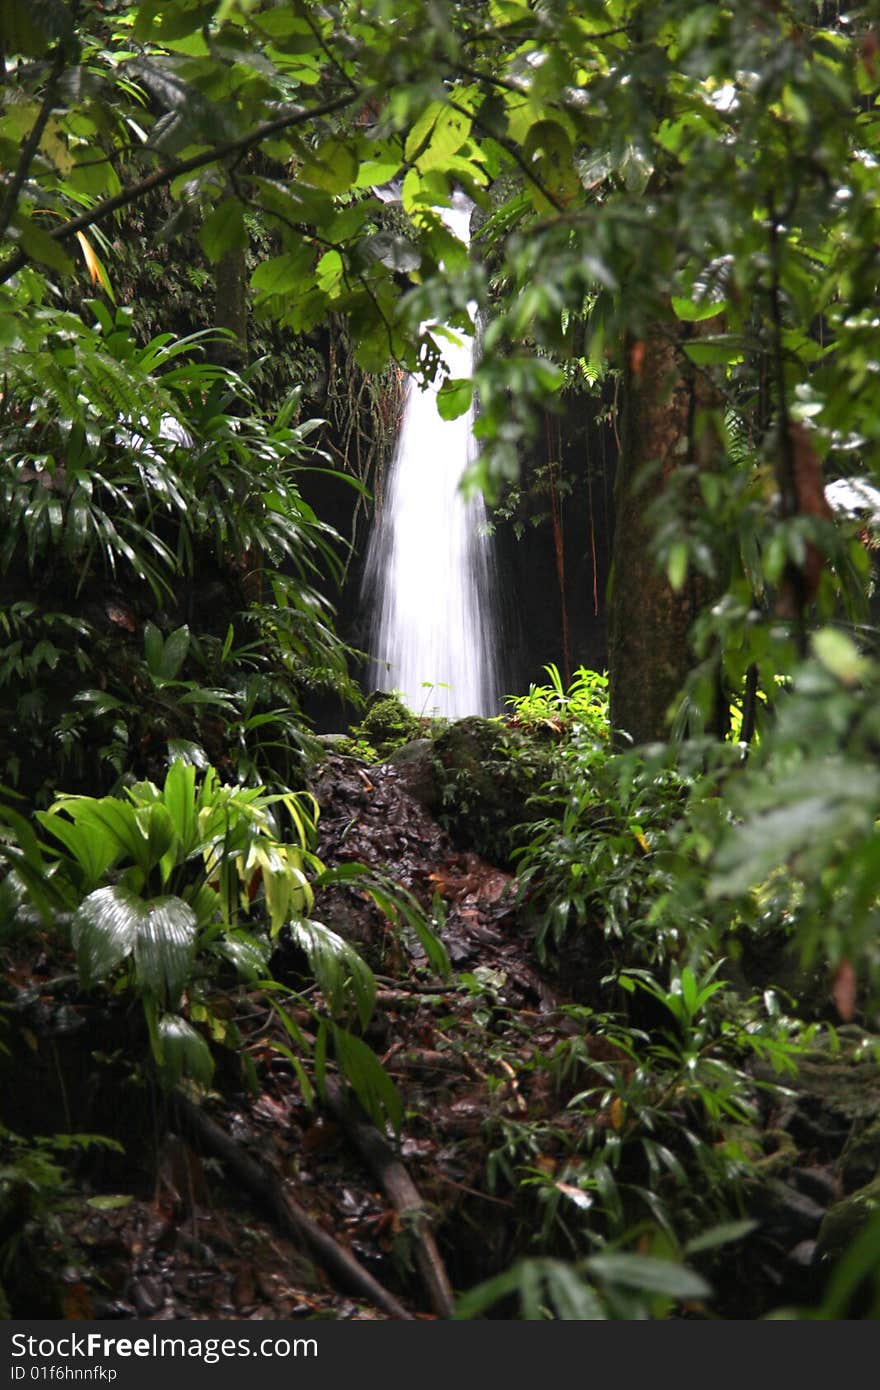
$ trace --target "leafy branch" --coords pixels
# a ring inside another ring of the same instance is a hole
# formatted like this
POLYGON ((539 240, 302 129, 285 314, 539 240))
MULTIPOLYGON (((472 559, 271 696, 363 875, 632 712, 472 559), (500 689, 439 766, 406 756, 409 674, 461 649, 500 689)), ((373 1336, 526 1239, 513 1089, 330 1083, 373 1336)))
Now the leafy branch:
MULTIPOLYGON (((351 105, 359 95, 357 90, 313 108, 301 108, 260 125, 246 135, 223 143, 184 160, 176 161, 131 185, 55 229, 49 234, 54 241, 63 242, 118 210, 135 202, 151 191, 166 185, 182 175, 246 152, 276 134, 303 124, 313 119, 340 111, 351 105)), ((5 283, 33 258, 21 247, 0 268, 0 284, 5 283)))
POLYGON ((19 196, 28 176, 32 162, 55 104, 60 80, 65 68, 67 55, 63 44, 59 44, 52 65, 40 109, 27 138, 24 143, 16 170, 7 187, 0 212, 0 238, 5 234, 14 213, 19 196))

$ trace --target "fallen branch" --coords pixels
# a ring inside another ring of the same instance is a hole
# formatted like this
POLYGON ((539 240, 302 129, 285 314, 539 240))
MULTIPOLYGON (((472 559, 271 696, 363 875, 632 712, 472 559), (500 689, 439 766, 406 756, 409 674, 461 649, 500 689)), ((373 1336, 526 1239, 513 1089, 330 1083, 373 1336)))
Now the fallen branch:
POLYGON ((354 1113, 345 1099, 341 1085, 335 1078, 326 1077, 325 1102, 328 1110, 361 1154, 376 1179, 400 1216, 406 1220, 415 1241, 415 1260, 433 1311, 441 1318, 452 1318, 453 1298, 451 1285, 430 1227, 428 1214, 420 1194, 403 1163, 398 1159, 378 1129, 368 1121, 354 1113))
MULTIPOLYGON (((469 1072, 469 1069, 462 1059, 450 1053, 426 1049, 408 1048, 397 1050, 394 1054, 394 1059, 398 1068, 405 1071, 409 1070, 431 1072, 437 1071, 459 1073, 469 1072)), ((383 1063, 387 1066, 390 1059, 387 1053, 383 1063)))
POLYGON ((175 1119, 183 1132, 203 1149, 221 1160, 228 1170, 247 1191, 270 1212, 280 1228, 299 1242, 306 1244, 323 1267, 352 1293, 368 1300, 392 1318, 412 1321, 412 1315, 346 1250, 285 1193, 277 1175, 254 1160, 198 1106, 177 1090, 172 1097, 172 1108, 175 1119))

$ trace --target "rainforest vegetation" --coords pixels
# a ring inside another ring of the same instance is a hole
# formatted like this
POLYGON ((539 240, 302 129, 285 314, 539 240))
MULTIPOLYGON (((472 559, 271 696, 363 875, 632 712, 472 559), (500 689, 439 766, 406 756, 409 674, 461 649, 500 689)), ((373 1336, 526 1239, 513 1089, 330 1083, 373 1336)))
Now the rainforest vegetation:
POLYGON ((880 514, 880 36, 874 7, 799 0, 140 0, 3 0, 0 13, 0 1302, 4 1317, 646 1319, 873 1318, 880 1312, 880 682, 875 553, 880 514), (333 615, 359 562, 399 420, 402 376, 440 380, 448 335, 469 330, 475 304, 481 345, 473 380, 442 378, 437 409, 452 420, 475 404, 479 448, 467 478, 515 538, 533 523, 552 537, 563 604, 607 617, 607 652, 589 663, 569 632, 490 718, 444 721, 364 689, 360 641, 333 615), (575 417, 613 440, 613 503, 604 522, 562 537, 564 499, 612 479, 562 441, 575 417), (467 249, 439 216, 458 191, 476 204, 467 249), (565 557, 592 564, 592 592, 564 592, 565 557))

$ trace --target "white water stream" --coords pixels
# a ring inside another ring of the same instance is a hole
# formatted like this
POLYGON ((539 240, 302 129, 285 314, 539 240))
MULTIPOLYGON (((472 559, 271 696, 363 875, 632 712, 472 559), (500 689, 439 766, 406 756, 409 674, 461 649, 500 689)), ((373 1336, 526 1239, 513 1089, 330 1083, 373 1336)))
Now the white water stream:
MULTIPOLYGON (((499 696, 494 574, 484 501, 480 495, 465 501, 459 489, 460 478, 475 455, 473 411, 450 422, 440 419, 435 401, 443 373, 424 391, 412 377, 406 384, 401 429, 389 474, 382 511, 374 527, 368 551, 365 586, 375 602, 372 636, 372 678, 378 689, 399 691, 408 707, 416 714, 435 713, 449 717, 497 713, 499 696)), ((473 368, 473 339, 462 335, 459 347, 444 340, 443 353, 449 378, 469 378, 473 368)), ((455 234, 467 242, 471 205, 443 211, 444 219, 455 234)))

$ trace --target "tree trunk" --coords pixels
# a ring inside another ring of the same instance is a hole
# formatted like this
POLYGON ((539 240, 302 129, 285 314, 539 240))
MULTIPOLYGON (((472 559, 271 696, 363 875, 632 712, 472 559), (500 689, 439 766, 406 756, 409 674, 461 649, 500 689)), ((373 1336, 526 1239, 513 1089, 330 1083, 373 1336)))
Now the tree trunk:
MULTIPOLYGON (((707 580, 690 572, 680 591, 674 591, 652 552, 653 529, 646 517, 649 507, 662 493, 674 472, 684 465, 705 466, 715 437, 711 430, 703 430, 700 443, 695 445, 695 424, 700 413, 717 405, 709 380, 689 366, 675 340, 684 325, 672 323, 668 336, 653 328, 643 341, 630 343, 627 358, 621 444, 616 486, 616 519, 610 594, 610 635, 609 646, 611 720, 616 739, 627 733, 636 745, 668 738, 670 710, 693 663, 690 633, 693 620, 710 595, 707 580)), ((689 326, 695 336, 719 331, 717 319, 689 326)), ((694 492, 687 491, 689 505, 694 492)))
POLYGON ((215 359, 220 364, 241 370, 246 364, 247 355, 248 304, 247 299, 248 278, 245 247, 235 247, 222 256, 215 267, 215 323, 218 328, 231 330, 235 337, 216 346, 214 350, 215 359))

